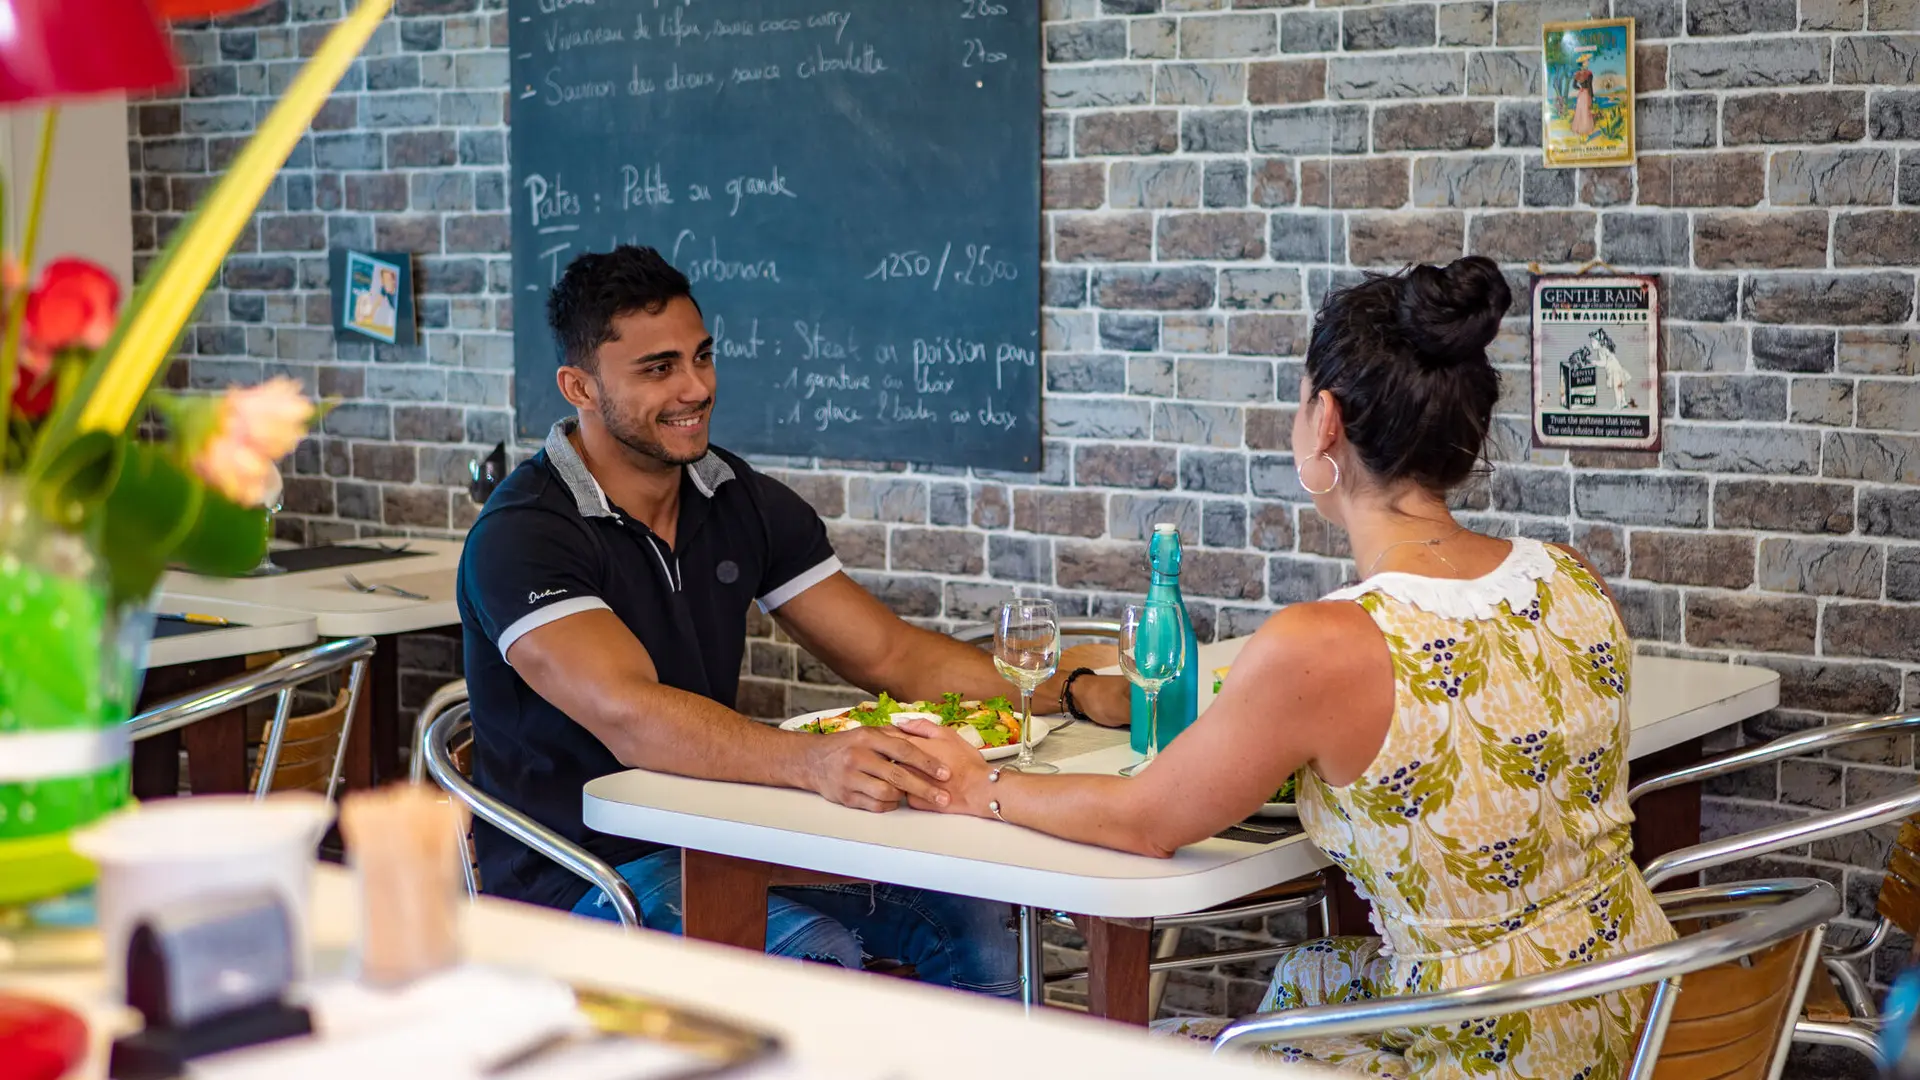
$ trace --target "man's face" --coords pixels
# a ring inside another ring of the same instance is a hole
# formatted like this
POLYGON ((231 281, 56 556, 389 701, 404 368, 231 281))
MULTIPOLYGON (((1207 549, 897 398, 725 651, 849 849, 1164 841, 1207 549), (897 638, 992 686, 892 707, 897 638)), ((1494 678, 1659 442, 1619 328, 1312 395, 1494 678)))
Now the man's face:
POLYGON ((601 421, 614 438, 633 451, 669 465, 685 465, 698 460, 708 451, 710 419, 716 384, 712 341, 697 307, 687 298, 674 298, 657 315, 640 310, 613 319, 614 337, 597 349, 595 379, 601 421))

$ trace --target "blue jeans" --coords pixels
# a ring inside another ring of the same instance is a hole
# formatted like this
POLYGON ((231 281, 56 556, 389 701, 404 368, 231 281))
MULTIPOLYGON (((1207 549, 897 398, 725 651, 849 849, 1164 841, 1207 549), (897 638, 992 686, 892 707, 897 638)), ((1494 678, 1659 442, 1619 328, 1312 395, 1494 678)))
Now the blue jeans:
MULTIPOLYGON (((769 891, 766 950, 769 954, 862 969, 866 958, 877 957, 914 967, 919 982, 1009 998, 1019 990, 1017 937, 1009 905, 924 890, 883 885, 788 886, 769 891)), ((615 868, 635 892, 643 923, 648 929, 682 934, 680 850, 668 849, 615 868)), ((603 890, 595 887, 574 906, 574 913, 611 921, 618 919, 603 890)))

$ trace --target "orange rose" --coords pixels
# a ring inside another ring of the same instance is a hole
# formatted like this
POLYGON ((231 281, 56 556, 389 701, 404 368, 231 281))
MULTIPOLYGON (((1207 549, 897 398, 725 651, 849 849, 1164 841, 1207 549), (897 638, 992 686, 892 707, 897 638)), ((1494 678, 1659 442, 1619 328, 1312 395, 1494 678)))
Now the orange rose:
POLYGON ((315 410, 296 380, 282 376, 270 379, 254 387, 230 389, 219 401, 216 428, 194 456, 193 466, 204 481, 231 500, 243 506, 260 506, 277 475, 273 462, 292 452, 304 434, 315 410))
POLYGON ((43 269, 38 287, 28 295, 24 324, 31 349, 48 355, 75 346, 96 350, 105 344, 116 324, 119 284, 100 267, 84 259, 64 258, 50 263, 43 269))

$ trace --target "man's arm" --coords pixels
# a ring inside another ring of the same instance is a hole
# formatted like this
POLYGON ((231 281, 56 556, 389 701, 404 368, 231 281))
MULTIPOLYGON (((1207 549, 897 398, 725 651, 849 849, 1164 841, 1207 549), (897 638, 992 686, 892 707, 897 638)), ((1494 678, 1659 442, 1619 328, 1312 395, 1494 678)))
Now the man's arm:
MULTIPOLYGON (((946 692, 957 692, 968 698, 985 698, 1012 693, 1012 686, 995 671, 989 651, 908 624, 846 575, 837 572, 783 603, 772 614, 789 636, 849 682, 872 692, 885 691, 900 700, 936 699, 946 692)), ((1128 723, 1130 697, 1125 680, 1115 675, 1080 678, 1074 685, 1074 699, 1099 723, 1117 727, 1128 723)), ((1064 669, 1035 691, 1035 712, 1064 711, 1059 697, 1069 668, 1064 669)))
POLYGON ((825 736, 785 732, 755 722, 709 699, 662 685, 646 648, 611 611, 602 608, 573 614, 530 630, 510 643, 506 658, 531 689, 595 735, 625 765, 688 776, 813 790, 837 803, 880 812, 898 807, 903 794, 943 802, 946 794, 927 777, 946 778, 945 767, 919 747, 891 730, 868 729, 825 736))

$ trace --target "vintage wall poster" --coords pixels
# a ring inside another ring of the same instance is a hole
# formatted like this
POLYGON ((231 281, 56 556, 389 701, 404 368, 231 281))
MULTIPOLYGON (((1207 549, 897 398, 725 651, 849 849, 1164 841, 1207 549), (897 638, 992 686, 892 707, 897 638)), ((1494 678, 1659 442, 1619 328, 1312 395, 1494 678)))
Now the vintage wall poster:
POLYGON ((1535 277, 1532 304, 1533 443, 1540 447, 1652 450, 1660 447, 1659 283, 1651 276, 1566 276, 1535 277))
POLYGON ((351 333, 381 343, 405 346, 415 344, 415 317, 412 293, 411 256, 401 252, 365 252, 333 248, 329 265, 336 334, 351 333))
POLYGON ((1546 25, 1543 29, 1544 57, 1543 147, 1547 168, 1631 165, 1635 160, 1634 103, 1634 21, 1630 18, 1546 25))

